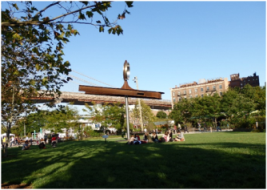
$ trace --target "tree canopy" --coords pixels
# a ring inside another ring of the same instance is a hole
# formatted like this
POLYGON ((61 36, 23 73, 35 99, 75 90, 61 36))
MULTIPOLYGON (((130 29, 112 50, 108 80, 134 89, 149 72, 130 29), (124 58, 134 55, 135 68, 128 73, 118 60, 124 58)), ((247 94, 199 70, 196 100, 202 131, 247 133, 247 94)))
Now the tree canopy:
POLYGON ((199 121, 203 121, 211 123, 213 122, 217 122, 217 119, 222 117, 226 119, 231 123, 237 126, 249 126, 255 121, 252 114, 253 112, 257 113, 258 120, 265 119, 266 107, 266 102, 265 104, 266 96, 265 87, 253 87, 248 84, 242 89, 237 88, 231 89, 224 93, 220 96, 216 93, 212 96, 206 96, 188 99, 182 99, 174 105, 174 108, 170 114, 170 118, 174 119, 176 124, 179 123, 184 123, 188 122, 195 123, 199 121))
MULTIPOLYGON (((25 2, 5 2, 9 7, 1 10, 1 55, 1 75, 2 123, 7 128, 8 138, 10 131, 11 125, 15 123, 21 113, 37 110, 30 100, 33 97, 46 95, 54 97, 61 95, 60 88, 72 78, 69 76, 71 63, 63 59, 64 53, 64 45, 68 43, 71 36, 75 36, 79 34, 73 25, 82 24, 97 27, 100 32, 104 32, 106 28, 109 34, 123 34, 123 30, 117 22, 126 18, 126 14, 130 13, 126 8, 119 14, 114 22, 110 22, 110 18, 107 17, 105 13, 112 7, 112 3, 108 1, 90 2, 86 1, 80 2, 65 2, 61 1, 51 2, 47 1, 45 6, 39 9, 35 5, 40 2, 23 1, 25 2), (47 11, 53 8, 61 11, 54 12, 57 16, 51 16, 47 11)), ((133 2, 126 2, 126 7, 129 8, 133 7, 133 2)))
MULTIPOLYGON (((145 125, 147 125, 151 122, 154 122, 155 121, 155 117, 151 110, 151 109, 148 105, 147 106, 143 100, 140 100, 142 116, 142 120, 145 125)), ((138 101, 137 100, 134 108, 132 111, 132 116, 137 119, 140 120, 140 116, 139 107, 138 101)))
POLYGON ((158 111, 156 115, 157 119, 158 118, 164 119, 167 118, 167 114, 163 111, 158 111))
POLYGON ((125 119, 124 118, 125 112, 125 108, 123 105, 122 107, 117 103, 113 105, 106 104, 102 105, 93 103, 93 106, 86 104, 85 105, 87 109, 83 110, 89 112, 89 115, 93 122, 94 121, 96 123, 101 123, 102 126, 107 127, 111 126, 116 128, 117 129, 122 129, 124 124, 125 119))

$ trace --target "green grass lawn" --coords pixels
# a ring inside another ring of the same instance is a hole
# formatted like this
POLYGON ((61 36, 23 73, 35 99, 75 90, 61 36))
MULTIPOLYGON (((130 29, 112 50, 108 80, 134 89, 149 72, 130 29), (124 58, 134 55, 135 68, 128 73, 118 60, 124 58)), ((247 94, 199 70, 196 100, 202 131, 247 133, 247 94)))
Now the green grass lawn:
POLYGON ((109 138, 106 144, 102 138, 95 138, 88 140, 67 142, 59 143, 56 149, 47 144, 47 149, 39 150, 37 146, 33 146, 31 150, 23 151, 19 148, 9 148, 9 158, 2 158, 2 183, 11 184, 30 184, 34 188, 266 188, 266 133, 232 132, 222 132, 218 133, 185 134, 186 142, 155 143, 139 145, 127 145, 123 142, 121 137, 113 138, 109 138))

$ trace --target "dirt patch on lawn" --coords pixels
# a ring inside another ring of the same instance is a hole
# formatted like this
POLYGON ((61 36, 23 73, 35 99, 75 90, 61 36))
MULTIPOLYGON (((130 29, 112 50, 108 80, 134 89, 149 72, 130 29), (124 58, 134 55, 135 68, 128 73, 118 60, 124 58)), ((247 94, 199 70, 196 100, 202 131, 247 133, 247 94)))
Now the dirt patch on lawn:
POLYGON ((32 189, 32 186, 28 184, 7 184, 3 183, 1 186, 2 189, 32 189))

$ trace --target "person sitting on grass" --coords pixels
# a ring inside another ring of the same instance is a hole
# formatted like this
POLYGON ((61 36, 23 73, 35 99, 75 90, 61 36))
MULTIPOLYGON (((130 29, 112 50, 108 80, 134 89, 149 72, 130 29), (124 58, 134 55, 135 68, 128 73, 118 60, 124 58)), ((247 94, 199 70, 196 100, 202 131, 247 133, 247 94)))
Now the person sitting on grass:
POLYGON ((142 144, 148 143, 148 140, 149 136, 148 132, 145 132, 143 139, 141 142, 142 142, 142 144))
POLYGON ((39 149, 46 149, 44 142, 41 142, 39 145, 39 149))
POLYGON ((171 128, 169 131, 169 142, 172 142, 173 140, 172 136, 173 134, 171 128))
POLYGON ((157 134, 154 132, 152 134, 152 141, 154 142, 158 142, 159 141, 158 138, 157 134))
POLYGON ((141 144, 140 138, 139 135, 135 134, 134 136, 134 140, 133 144, 141 144))
POLYGON ((51 140, 52 142, 52 146, 55 147, 56 147, 57 140, 56 142, 57 139, 55 134, 54 137, 53 135, 51 140))
POLYGON ((167 130, 163 136, 163 137, 162 141, 164 139, 163 143, 164 142, 169 142, 170 140, 170 136, 168 131, 167 130))
POLYGON ((134 134, 133 136, 132 134, 130 138, 126 144, 133 144, 134 142, 134 134))
POLYGON ((26 140, 24 146, 23 144, 22 150, 29 150, 29 149, 31 145, 28 144, 28 140, 26 140))
POLYGON ((183 133, 184 132, 180 132, 181 133, 178 133, 177 137, 173 140, 175 141, 185 141, 185 139, 183 133))

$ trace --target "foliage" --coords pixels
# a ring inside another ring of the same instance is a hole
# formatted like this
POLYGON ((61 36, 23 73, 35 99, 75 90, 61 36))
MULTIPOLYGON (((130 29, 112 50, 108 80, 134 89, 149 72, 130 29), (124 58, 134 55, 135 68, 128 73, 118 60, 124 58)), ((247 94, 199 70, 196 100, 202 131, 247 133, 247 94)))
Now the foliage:
POLYGON ((217 123, 217 119, 222 120, 220 119, 225 118, 227 123, 221 123, 226 126, 228 122, 233 126, 238 127, 251 128, 256 121, 260 121, 265 118, 266 108, 265 97, 266 93, 265 91, 265 87, 251 87, 250 85, 246 85, 243 89, 236 88, 230 89, 221 96, 216 93, 212 96, 206 96, 188 99, 183 99, 175 104, 173 109, 169 116, 176 121, 174 123, 191 122, 195 126, 197 122, 206 122, 209 127, 217 123))
MULTIPOLYGON (((140 100, 142 116, 142 120, 144 125, 148 125, 150 122, 154 122, 156 118, 155 117, 152 111, 151 112, 151 108, 147 105, 145 103, 143 100, 140 100)), ((140 120, 140 114, 138 101, 137 100, 134 108, 132 111, 132 117, 137 119, 140 120)))
POLYGON ((174 108, 170 114, 169 117, 174 120, 176 125, 179 123, 186 123, 191 118, 193 114, 192 109, 193 103, 193 99, 190 99, 182 98, 181 101, 180 101, 174 105, 174 108))
POLYGON ((79 126, 78 121, 78 111, 75 109, 73 109, 68 106, 60 106, 55 110, 50 112, 46 112, 45 116, 43 117, 45 118, 44 127, 46 129, 52 129, 55 133, 62 132, 62 129, 66 129, 73 128, 75 129, 75 132, 77 132, 79 126))
POLYGON ((121 129, 124 123, 125 107, 120 107, 119 103, 116 103, 113 105, 106 104, 102 105, 93 103, 93 106, 89 106, 88 104, 85 104, 85 107, 88 108, 83 110, 89 113, 92 120, 96 123, 101 123, 101 125, 106 127, 109 126, 115 127, 117 129, 121 129))
POLYGON ((156 115, 156 117, 162 119, 163 117, 163 119, 167 118, 167 115, 164 111, 160 110, 162 111, 158 111, 156 115))
MULTIPOLYGON (((68 75, 71 71, 70 66, 70 62, 63 59, 64 54, 63 50, 65 45, 69 40, 71 36, 75 36, 80 33, 74 28, 73 24, 84 24, 94 26, 98 28, 99 32, 103 32, 106 27, 109 33, 119 35, 123 33, 121 26, 117 24, 117 20, 122 20, 130 12, 126 9, 118 16, 116 22, 110 22, 105 13, 111 8, 111 2, 71 2, 65 2, 61 1, 53 2, 46 2, 47 6, 38 10, 34 4, 38 2, 25 1, 20 3, 12 2, 5 2, 10 8, 1 11, 1 80, 2 116, 2 126, 6 127, 9 139, 10 128, 18 119, 19 115, 26 111, 36 111, 36 107, 32 103, 31 98, 38 96, 48 96, 57 97, 61 95, 60 88, 71 79, 68 75), (58 11, 52 11, 57 15, 53 17, 50 16, 48 10, 55 8, 66 12, 60 15, 58 11)), ((132 7, 133 2, 125 2, 128 8, 132 7)), ((53 105, 52 101, 49 105, 53 105)))
POLYGON ((86 137, 100 137, 101 135, 101 133, 99 133, 93 130, 92 129, 90 126, 86 126, 84 129, 85 138, 86 137))
POLYGON ((25 122, 26 130, 26 134, 30 133, 31 134, 34 130, 39 133, 40 129, 40 128, 53 130, 54 133, 62 132, 62 129, 66 129, 73 128, 75 133, 76 132, 81 132, 80 126, 77 122, 79 118, 77 110, 69 107, 70 106, 61 106, 59 105, 55 110, 51 111, 38 110, 37 112, 33 113, 30 114, 25 117, 17 122, 14 128, 12 126, 12 132, 13 132, 18 135, 23 134, 24 134, 24 124, 25 122))

